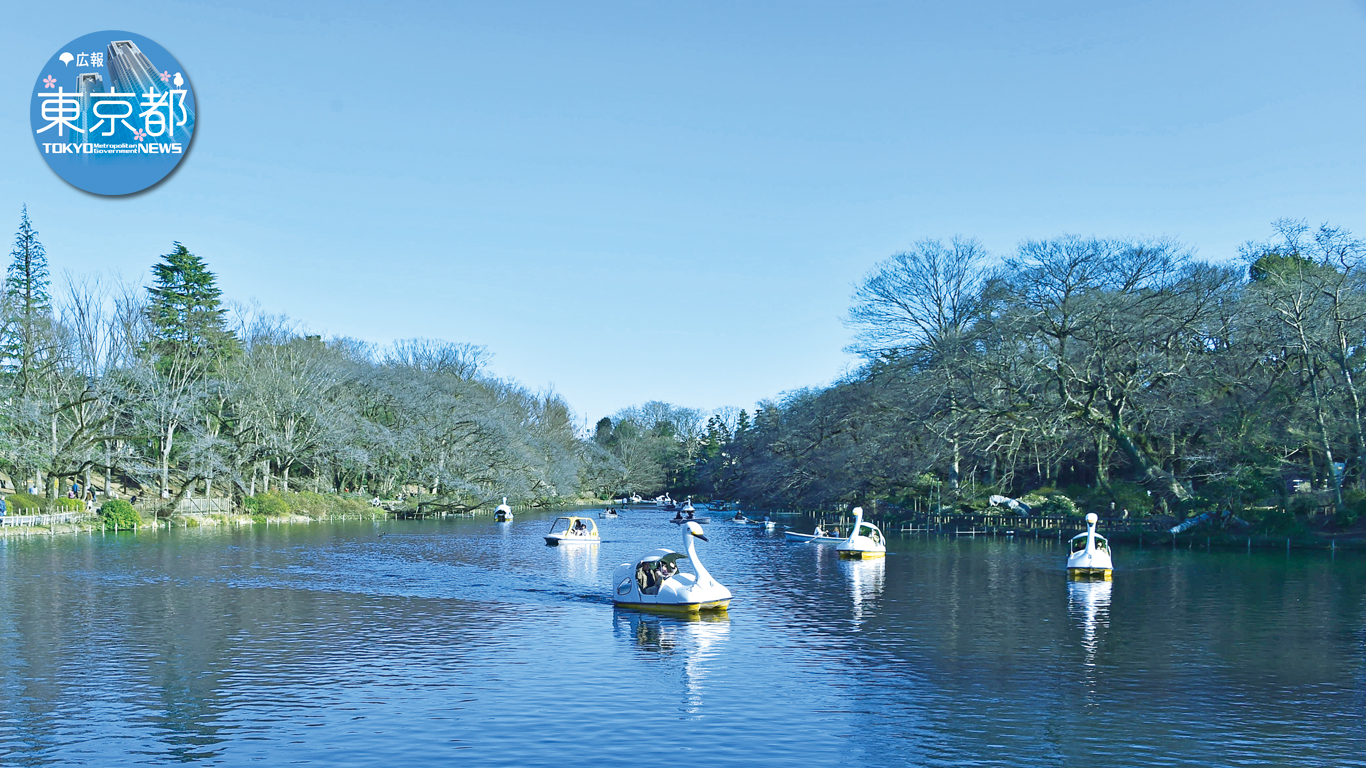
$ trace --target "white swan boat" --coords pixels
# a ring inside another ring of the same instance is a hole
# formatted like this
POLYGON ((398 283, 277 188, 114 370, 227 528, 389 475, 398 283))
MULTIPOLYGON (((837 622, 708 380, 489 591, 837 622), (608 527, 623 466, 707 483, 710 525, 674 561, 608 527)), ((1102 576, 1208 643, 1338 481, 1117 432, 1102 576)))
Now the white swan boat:
POLYGON ((546 543, 550 545, 567 544, 595 544, 601 542, 595 522, 591 518, 574 516, 556 518, 549 532, 544 536, 546 543))
POLYGON ((884 557, 886 553, 885 540, 880 530, 875 524, 863 522, 863 511, 861 507, 855 507, 853 511, 855 516, 855 520, 849 537, 837 545, 837 551, 840 557, 863 559, 877 558, 884 557))
POLYGON ((1111 579, 1113 567, 1110 548, 1107 540, 1096 533, 1098 518, 1094 512, 1086 515, 1087 532, 1073 536, 1069 543, 1069 555, 1067 561, 1067 569, 1070 577, 1111 579))
POLYGON ((495 510, 495 522, 512 522, 514 518, 513 510, 507 503, 507 497, 503 497, 502 502, 495 510))
POLYGON ((694 539, 707 540, 701 527, 694 522, 688 522, 681 526, 686 555, 666 549, 651 550, 634 563, 623 563, 614 569, 612 580, 614 604, 623 607, 654 611, 675 612, 694 614, 704 611, 726 610, 732 597, 728 589, 714 580, 697 556, 694 539), (680 558, 690 560, 696 575, 680 572, 677 563, 680 558))

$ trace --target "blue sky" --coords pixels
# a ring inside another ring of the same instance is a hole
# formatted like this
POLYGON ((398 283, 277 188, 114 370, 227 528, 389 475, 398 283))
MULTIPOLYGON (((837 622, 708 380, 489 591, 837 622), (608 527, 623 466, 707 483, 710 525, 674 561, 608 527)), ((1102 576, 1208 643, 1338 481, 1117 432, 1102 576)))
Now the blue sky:
POLYGON ((1212 260, 1233 258, 1241 241, 1268 236, 1271 220, 1289 215, 1366 232, 1366 8, 1361 0, 1278 2, 845 2, 610 3, 69 3, 8 8, 0 39, 0 176, 0 226, 12 232, 26 202, 57 274, 103 271, 140 279, 176 239, 210 262, 228 296, 295 317, 313 331, 380 342, 420 336, 488 345, 495 373, 538 389, 554 386, 586 420, 653 398, 693 407, 742 406, 797 388, 826 383, 852 363, 843 317, 853 285, 879 260, 923 237, 975 236, 999 254, 1023 239, 1067 234, 1175 236, 1212 260), (30 93, 44 61, 71 39, 107 28, 150 36, 177 56, 194 85, 199 110, 193 149, 172 178, 140 196, 102 199, 71 188, 44 165, 27 125, 30 93))

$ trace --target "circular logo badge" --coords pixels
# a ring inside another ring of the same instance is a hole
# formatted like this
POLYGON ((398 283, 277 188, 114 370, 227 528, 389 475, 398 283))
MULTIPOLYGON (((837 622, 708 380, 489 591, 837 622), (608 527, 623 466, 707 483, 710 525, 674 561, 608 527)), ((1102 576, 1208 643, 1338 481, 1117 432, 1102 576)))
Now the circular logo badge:
POLYGON ((46 63, 35 84, 30 113, 37 148, 51 168, 70 184, 91 193, 114 196, 138 192, 159 182, 174 169, 188 150, 195 125, 195 101, 187 72, 166 50, 146 37, 123 31, 105 31, 85 35, 64 46, 46 63))

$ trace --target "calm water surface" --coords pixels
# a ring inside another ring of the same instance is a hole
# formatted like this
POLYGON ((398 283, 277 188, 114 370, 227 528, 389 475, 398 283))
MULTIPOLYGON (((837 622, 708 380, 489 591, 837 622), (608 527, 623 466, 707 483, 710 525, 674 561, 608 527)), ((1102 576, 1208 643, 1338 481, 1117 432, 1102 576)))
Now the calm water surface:
POLYGON ((642 511, 599 522, 604 541, 591 547, 546 547, 540 537, 554 515, 521 515, 509 526, 482 519, 369 523, 0 540, 0 763, 7 765, 311 764, 322 765, 771 765, 1364 765, 1366 559, 1353 555, 1117 548, 1114 583, 1068 583, 1061 545, 1051 541, 893 537, 886 561, 842 562, 828 546, 784 543, 782 535, 716 522, 699 550, 710 571, 736 594, 727 620, 691 622, 614 609, 607 596, 611 568, 659 545, 680 549, 679 533, 663 513, 642 511))

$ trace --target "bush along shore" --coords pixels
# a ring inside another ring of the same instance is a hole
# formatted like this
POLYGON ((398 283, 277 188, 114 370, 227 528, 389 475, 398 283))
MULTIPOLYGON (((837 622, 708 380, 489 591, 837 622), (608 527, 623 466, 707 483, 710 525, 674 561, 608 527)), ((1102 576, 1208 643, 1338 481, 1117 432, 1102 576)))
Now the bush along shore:
POLYGON ((242 505, 226 512, 176 512, 168 515, 151 504, 134 505, 124 499, 110 499, 93 512, 86 511, 84 503, 73 499, 59 499, 55 510, 47 507, 44 500, 24 494, 15 494, 6 498, 9 513, 0 529, 0 536, 16 536, 92 532, 118 532, 155 531, 161 529, 229 525, 305 524, 322 521, 349 519, 382 519, 394 515, 389 509, 374 506, 354 495, 301 492, 268 492, 246 497, 242 505), (85 513, 72 520, 66 512, 85 513), (21 496, 18 506, 11 500, 21 496))

